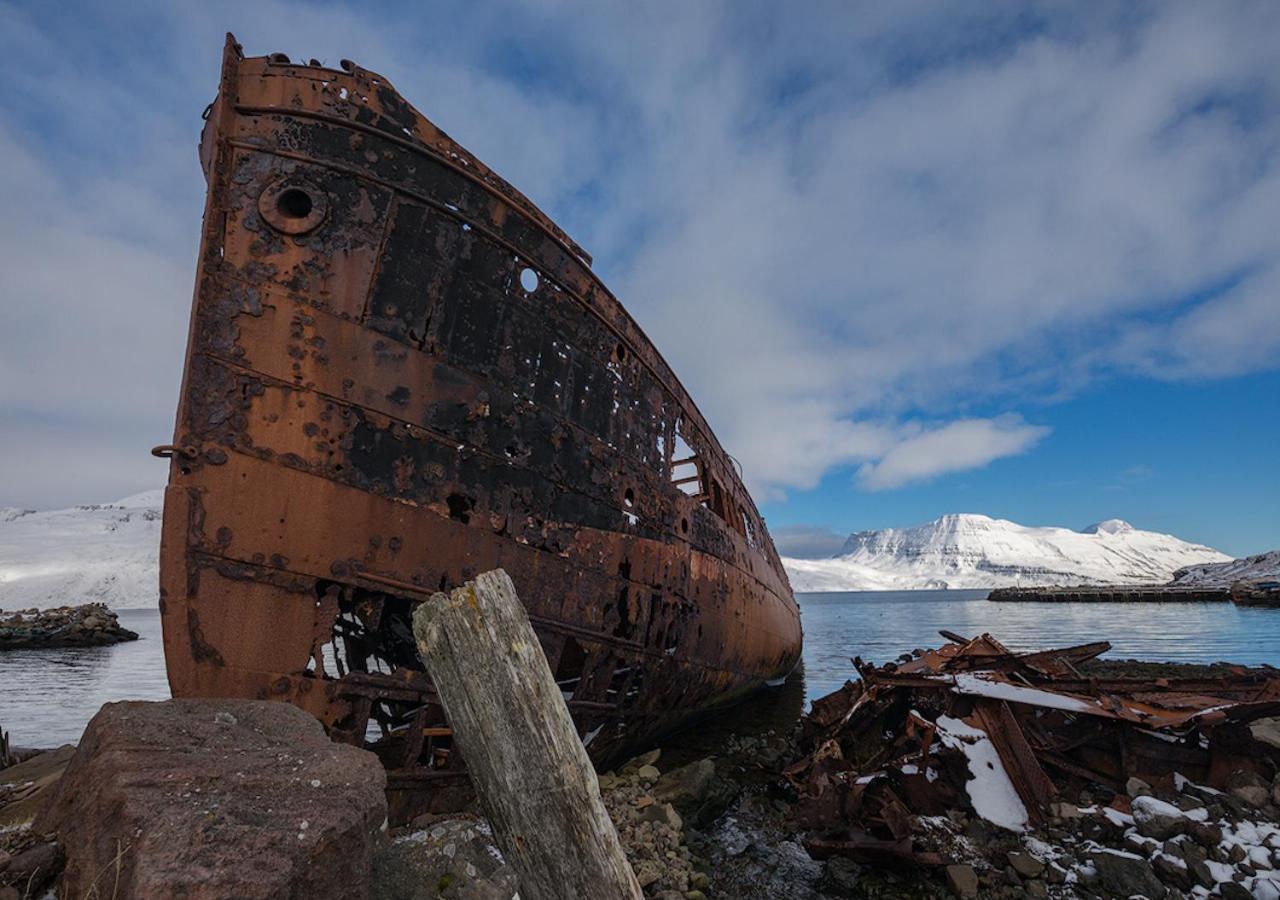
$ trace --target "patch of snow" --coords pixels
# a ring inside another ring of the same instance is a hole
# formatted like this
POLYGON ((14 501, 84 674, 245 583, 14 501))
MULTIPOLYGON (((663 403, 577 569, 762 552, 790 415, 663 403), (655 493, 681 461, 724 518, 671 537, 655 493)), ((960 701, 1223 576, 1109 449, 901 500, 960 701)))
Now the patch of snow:
POLYGON ((1074 712, 1093 712, 1097 708, 1085 701, 1065 695, 993 680, 978 673, 959 673, 954 676, 955 687, 952 689, 959 694, 979 696, 1074 712))
POLYGON ((1212 859, 1208 859, 1205 863, 1212 877, 1216 883, 1221 883, 1234 880, 1233 878, 1235 870, 1232 865, 1218 862, 1212 859))
POLYGON ((1134 816, 1122 812, 1111 807, 1103 807, 1100 814, 1114 825, 1122 828, 1132 826, 1135 824, 1134 816))
POLYGON ((1183 541, 1173 536, 1134 528, 1121 520, 1107 520, 1080 531, 1054 527, 1030 527, 981 515, 956 513, 913 528, 866 531, 852 534, 838 555, 825 559, 783 559, 795 591, 835 591, 991 588, 997 587, 1108 584, 1163 584, 1184 567, 1228 562, 1230 557, 1211 548, 1183 541))
POLYGON ((1175 789, 1180 793, 1186 793, 1186 786, 1191 786, 1199 792, 1211 795, 1221 795, 1222 792, 1214 788, 1208 786, 1196 784, 1189 779, 1175 771, 1174 776, 1175 789))
POLYGON ((1256 900, 1280 900, 1280 885, 1269 877, 1260 876, 1245 882, 1245 886, 1253 895, 1256 900))
POLYGON ((968 760, 971 778, 965 785, 975 812, 986 821, 1011 831, 1022 832, 1026 827, 1028 815, 991 741, 985 732, 958 719, 941 715, 936 721, 938 736, 944 744, 964 752, 968 760))
POLYGON ((163 490, 154 490, 136 494, 110 504, 88 505, 53 511, 8 511, 0 517, 0 609, 44 608, 101 601, 113 609, 151 607, 158 603, 158 560, 163 490))

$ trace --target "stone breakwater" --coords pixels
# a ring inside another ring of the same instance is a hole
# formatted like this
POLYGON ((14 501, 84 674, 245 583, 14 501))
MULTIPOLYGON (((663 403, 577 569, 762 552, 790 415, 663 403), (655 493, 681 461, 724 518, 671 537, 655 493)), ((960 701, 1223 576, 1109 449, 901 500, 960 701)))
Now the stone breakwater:
POLYGON ((138 639, 138 634, 121 626, 116 614, 99 602, 75 606, 67 606, 49 609, 0 610, 0 650, 59 647, 87 647, 107 645, 138 639))

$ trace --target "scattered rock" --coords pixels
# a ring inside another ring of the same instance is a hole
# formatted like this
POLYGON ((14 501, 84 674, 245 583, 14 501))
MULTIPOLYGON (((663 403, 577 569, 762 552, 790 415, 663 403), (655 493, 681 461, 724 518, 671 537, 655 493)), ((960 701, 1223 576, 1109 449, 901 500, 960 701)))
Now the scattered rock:
POLYGON ((977 874, 972 866, 965 864, 953 864, 946 867, 945 874, 948 887, 955 896, 962 898, 974 898, 978 897, 979 882, 977 874))
POLYGON ((691 855, 683 840, 683 820, 671 803, 656 801, 646 768, 658 771, 646 759, 657 759, 657 750, 628 763, 617 773, 607 773, 600 777, 603 799, 634 872, 649 896, 658 897, 664 892, 673 892, 682 899, 687 891, 701 889, 694 882, 691 855))
POLYGON ((737 793, 737 788, 726 779, 719 776, 714 761, 710 759, 703 759, 663 773, 655 784, 654 793, 657 799, 671 803, 683 817, 698 826, 706 826, 724 811, 737 793))
POLYGON ((645 753, 635 757, 625 763, 619 770, 620 774, 627 775, 634 774, 641 768, 645 766, 654 766, 661 757, 661 752, 660 748, 656 748, 645 753))
POLYGON ((856 892, 859 884, 860 866, 856 863, 846 858, 837 856, 829 859, 824 864, 822 878, 818 886, 824 895, 845 898, 852 898, 857 896, 856 892))
POLYGON ((1075 804, 1063 801, 1055 801, 1050 804, 1050 812, 1053 817, 1064 820, 1077 820, 1083 818, 1083 814, 1075 804))
POLYGON ((1206 849, 1216 847, 1222 842, 1223 834, 1221 827, 1213 823, 1192 821, 1188 823, 1186 832, 1197 844, 1206 849))
POLYGON ((1239 772, 1234 774, 1227 780, 1228 793, 1233 797, 1253 808, 1259 808, 1265 806, 1271 798, 1271 787, 1256 774, 1252 772, 1239 772))
POLYGON ((1156 853, 1151 860, 1153 871, 1165 884, 1183 890, 1190 890, 1195 882, 1193 876, 1184 860, 1176 858, 1164 853, 1156 853))
POLYGON ((1142 796, 1150 796, 1152 792, 1151 785, 1145 781, 1136 777, 1130 777, 1126 782, 1126 792, 1130 797, 1135 798, 1142 796))
POLYGON ((675 831, 679 831, 683 826, 682 819, 670 803, 650 803, 645 806, 640 816, 640 821, 663 824, 675 831))
POLYGON ((1018 876, 1023 879, 1032 879, 1040 877, 1045 869, 1045 863, 1028 853, 1021 851, 1012 851, 1007 854, 1008 864, 1013 868, 1018 876))
POLYGON ((369 900, 510 900, 518 888, 518 879, 511 867, 506 865, 486 821, 474 815, 461 814, 438 818, 428 826, 396 837, 377 849, 373 861, 369 900))
POLYGON ((659 881, 663 874, 662 866, 656 860, 644 859, 634 865, 633 870, 641 887, 647 888, 659 881))
POLYGON ((174 700, 156 703, 132 702, 106 704, 90 722, 68 769, 33 828, 42 832, 56 831, 68 858, 61 891, 67 896, 181 896, 194 900, 234 896, 243 899, 284 897, 359 898, 367 892, 374 842, 386 817, 384 769, 372 753, 330 741, 316 719, 290 704, 261 701, 174 700), (218 719, 220 711, 233 715, 236 725, 218 719))
POLYGON ((1142 895, 1153 900, 1160 900, 1167 894, 1167 889, 1157 876, 1150 863, 1135 854, 1103 849, 1093 853, 1091 857, 1098 876, 1099 885, 1114 896, 1127 897, 1142 895))
POLYGON ((1229 881, 1222 883, 1219 887, 1219 892, 1223 900, 1254 900, 1255 894, 1236 881, 1229 881))
POLYGON ((636 774, 638 778, 647 783, 653 783, 659 778, 660 774, 659 770, 654 765, 645 765, 638 768, 636 774))
POLYGON ((1135 798, 1132 805, 1132 813, 1138 832, 1145 836, 1161 841, 1186 832, 1189 821, 1181 810, 1171 804, 1149 796, 1135 798))

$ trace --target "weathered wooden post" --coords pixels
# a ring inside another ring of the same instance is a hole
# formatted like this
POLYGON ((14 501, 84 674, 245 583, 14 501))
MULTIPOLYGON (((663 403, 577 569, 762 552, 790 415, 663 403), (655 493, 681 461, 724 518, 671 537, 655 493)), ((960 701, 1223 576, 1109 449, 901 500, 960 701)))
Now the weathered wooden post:
POLYGON ((503 854, 517 871, 521 900, 559 900, 573 898, 641 900, 642 894, 600 796, 596 775, 573 725, 561 693, 509 576, 501 569, 482 574, 448 596, 438 592, 414 612, 413 629, 420 654, 435 685, 454 736, 503 854))

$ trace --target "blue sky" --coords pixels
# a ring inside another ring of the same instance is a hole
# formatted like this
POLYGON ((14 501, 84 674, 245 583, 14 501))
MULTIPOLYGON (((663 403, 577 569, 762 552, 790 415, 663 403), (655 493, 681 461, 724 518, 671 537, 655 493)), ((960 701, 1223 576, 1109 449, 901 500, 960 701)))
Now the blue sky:
POLYGON ((355 60, 388 76, 416 106, 540 204, 595 256, 596 268, 648 331, 738 459, 783 551, 819 553, 850 530, 920 523, 945 512, 980 512, 1028 523, 1078 526, 1113 516, 1241 554, 1280 547, 1280 480, 1274 469, 1280 422, 1280 3, 1187 3, 435 4, 255 3, 0 3, 0 43, 10 71, 0 112, 0 505, 51 506, 108 500, 162 483, 165 470, 146 451, 171 435, 204 187, 194 154, 202 108, 213 97, 222 32, 233 30, 249 52, 355 60))

